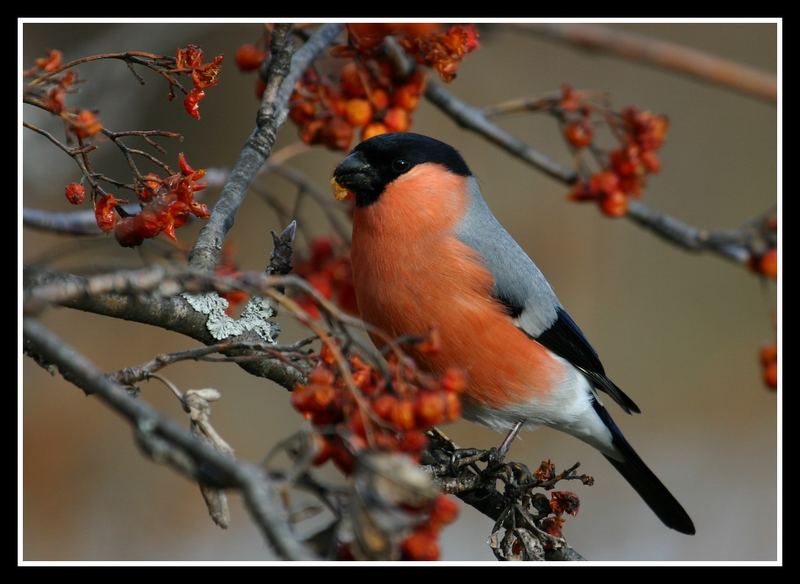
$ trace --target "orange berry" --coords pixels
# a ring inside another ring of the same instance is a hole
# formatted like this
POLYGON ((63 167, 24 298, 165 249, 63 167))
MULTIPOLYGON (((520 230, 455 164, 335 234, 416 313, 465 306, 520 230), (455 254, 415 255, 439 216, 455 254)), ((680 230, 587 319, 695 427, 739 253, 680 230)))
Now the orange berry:
POLYGON ((656 173, 660 172, 661 165, 660 161, 653 151, 647 150, 642 153, 641 158, 642 163, 649 172, 656 173))
POLYGON ((375 122, 369 124, 362 129, 361 136, 362 141, 378 135, 386 133, 390 131, 383 123, 375 122))
POLYGON ((628 199, 624 192, 617 190, 605 195, 600 201, 600 208, 605 215, 612 217, 621 217, 626 214, 628 207, 628 199))
POLYGON ((373 402, 372 407, 377 416, 387 421, 391 418, 391 414, 398 399, 391 395, 385 394, 380 396, 373 402))
POLYGON ((454 392, 445 392, 445 400, 447 416, 448 421, 454 421, 461 416, 462 407, 460 397, 454 392))
POLYGON ((290 110, 289 116, 297 125, 302 125, 311 120, 312 120, 316 113, 316 108, 314 104, 308 101, 302 101, 295 104, 290 110))
POLYGON ((334 374, 322 364, 318 364, 308 375, 308 380, 310 384, 327 385, 332 385, 335 378, 334 374))
POLYGON ((352 355, 350 358, 350 365, 354 371, 367 370, 371 370, 371 367, 358 355, 352 355))
POLYGON ((395 132, 406 132, 410 127, 411 123, 411 119, 408 111, 399 107, 392 107, 387 111, 383 121, 387 128, 395 132))
POLYGON ((445 419, 445 410, 446 408, 445 399, 440 393, 432 392, 422 392, 416 400, 415 409, 416 417, 421 427, 428 427, 442 423, 445 419))
POLYGON ((334 117, 329 120, 322 130, 322 139, 325 144, 331 148, 345 151, 349 149, 353 136, 353 127, 341 117, 334 117))
POLYGON ((767 385, 769 387, 773 389, 777 388, 778 380, 777 362, 772 362, 765 368, 764 373, 764 381, 767 385))
POLYGON ((360 98, 354 98, 347 101, 345 105, 345 117, 351 126, 358 127, 362 127, 369 123, 372 119, 373 113, 372 106, 368 100, 360 98))
POLYGON ((763 346, 760 352, 760 359, 763 366, 766 366, 771 363, 777 361, 777 346, 774 344, 763 346))
POLYGON ((328 365, 333 365, 336 361, 333 351, 327 343, 323 343, 319 355, 321 360, 328 365))
POLYGON ((415 428, 414 409, 413 403, 409 400, 404 399, 396 401, 396 402, 392 408, 390 416, 391 423, 398 429, 403 431, 415 428))
POLYGON ((358 66, 355 62, 351 61, 343 66, 340 73, 340 84, 342 92, 349 97, 364 97, 366 92, 358 66))
POLYGON ((433 561, 438 559, 440 555, 440 551, 436 536, 432 530, 423 527, 414 531, 411 535, 404 539, 401 545, 403 552, 407 558, 411 560, 428 561, 433 561))
POLYGON ((359 389, 363 389, 366 385, 370 383, 371 379, 371 373, 368 369, 363 369, 352 372, 352 378, 354 383, 359 389))
POLYGON ((457 518, 459 510, 458 504, 450 497, 444 494, 439 494, 436 498, 430 516, 431 522, 439 525, 443 525, 451 523, 457 518))
POLYGON ((593 137, 593 132, 589 124, 584 121, 574 122, 566 126, 564 133, 566 138, 571 144, 577 148, 583 148, 591 144, 593 137))
POLYGON ((251 44, 243 44, 237 50, 235 56, 235 61, 238 68, 242 71, 250 71, 258 69, 259 67, 266 57, 266 52, 251 44))
POLYGON ((346 113, 346 108, 347 100, 337 95, 329 98, 328 104, 331 112, 337 116, 343 117, 346 113))
POLYGON ((389 105, 389 96, 387 92, 382 89, 378 88, 371 91, 369 95, 369 99, 376 110, 382 110, 386 109, 389 105))
POLYGON ((413 453, 417 453, 424 449, 428 442, 428 440, 424 432, 417 430, 412 430, 404 433, 400 441, 400 450, 404 452, 413 453))
POLYGON ((466 390, 468 382, 467 374, 463 370, 456 368, 448 368, 442 376, 441 383, 442 387, 447 391, 461 393, 466 390))
POLYGON ((404 109, 409 112, 413 111, 417 108, 420 98, 421 91, 419 86, 410 84, 407 84, 399 87, 392 95, 392 105, 404 109))
POLYGON ((307 144, 314 144, 319 142, 321 138, 323 128, 325 125, 325 121, 321 119, 314 119, 303 126, 300 133, 300 137, 303 142, 307 144))
POLYGON ((589 190, 592 194, 597 195, 603 193, 609 194, 619 190, 620 182, 619 177, 613 171, 603 171, 593 175, 590 180, 589 186, 589 190))
POLYGON ((777 278, 778 263, 777 260, 777 249, 773 248, 762 255, 759 260, 759 267, 758 271, 768 277, 775 279, 777 278))

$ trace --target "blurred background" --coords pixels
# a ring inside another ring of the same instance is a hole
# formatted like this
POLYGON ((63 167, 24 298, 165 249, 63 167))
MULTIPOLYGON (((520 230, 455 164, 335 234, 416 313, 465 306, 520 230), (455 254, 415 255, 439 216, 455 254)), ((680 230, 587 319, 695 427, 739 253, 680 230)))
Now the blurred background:
MULTIPOLYGON (((581 512, 563 530, 570 545, 591 560, 776 560, 776 395, 763 385, 757 350, 774 337, 775 287, 716 257, 692 255, 657 239, 628 221, 606 219, 594 205, 568 203, 565 187, 458 127, 423 100, 414 117, 413 129, 457 146, 476 175, 495 214, 546 274, 562 300, 600 354, 610 375, 641 407, 644 413, 631 418, 612 405, 611 411, 633 445, 689 511, 698 533, 691 538, 666 529, 599 453, 572 438, 546 429, 522 435, 510 457, 533 466, 550 457, 560 469, 578 461, 596 479, 595 486, 563 485, 581 495, 581 512)), ((231 527, 224 531, 211 524, 196 485, 140 455, 127 424, 92 398, 23 359, 24 555, 25 560, 261 560, 274 558, 234 494, 231 527)), ((734 228, 776 203, 777 114, 774 105, 646 66, 558 45, 505 26, 483 26, 481 49, 467 57, 449 90, 471 104, 485 106, 515 97, 548 94, 567 82, 576 87, 609 91, 617 108, 631 104, 670 116, 669 138, 660 153, 664 169, 649 181, 644 200, 651 206, 702 228, 734 228)), ((99 52, 137 50, 168 54, 192 41, 208 55, 225 54, 221 84, 207 93, 199 123, 184 114, 180 101, 166 102, 166 84, 144 71, 147 85, 141 87, 121 62, 98 62, 79 69, 86 86, 69 102, 96 109, 110 129, 168 128, 186 136, 182 145, 167 144, 172 161, 181 149, 196 168, 231 165, 255 122, 254 76, 239 73, 232 60, 238 45, 259 39, 260 24, 26 24, 23 28, 24 66, 54 47, 64 51, 65 60, 99 52)), ((284 390, 231 364, 185 363, 169 367, 166 375, 182 388, 217 387, 225 396, 212 407, 214 425, 242 458, 259 461, 278 440, 295 432, 302 423, 284 390)), ((157 353, 190 348, 194 342, 177 334, 65 309, 50 309, 42 321, 107 372, 146 361, 157 353)), ((774 73, 776 69, 776 26, 768 24, 633 24, 612 26, 674 41, 774 73)), ((139 252, 121 248, 105 237, 77 240, 24 230, 23 254, 26 264, 47 258, 63 269, 141 266, 151 240, 139 252)), ((63 185, 79 178, 73 162, 38 135, 24 133, 24 205, 67 212, 63 185)), ((231 233, 235 258, 244 269, 263 269, 270 250, 269 230, 283 226, 258 196, 247 198, 231 233)), ((442 534, 444 560, 490 560, 490 520, 462 504, 460 518, 442 534)), ((554 121, 546 115, 521 114, 501 119, 501 124, 535 147, 569 165, 570 159, 554 121)), ((289 161, 325 188, 340 155, 317 147, 289 161)), ((466 421, 443 428, 461 445, 488 448, 502 437, 466 421)), ((186 421, 177 401, 158 382, 142 384, 142 397, 182 422, 186 421)), ((95 162, 110 174, 125 175, 125 165, 113 148, 101 148, 95 162)), ((310 204, 301 218, 311 233, 324 233, 328 226, 310 204)), ((263 184, 291 201, 295 188, 273 175, 263 184)), ((280 131, 278 148, 298 141, 295 125, 288 123, 280 131)), ((284 318, 282 343, 299 339, 304 332, 284 318)), ((179 230, 178 239, 190 245, 197 227, 179 230)), ((51 123, 26 107, 25 118, 46 126, 51 123)))

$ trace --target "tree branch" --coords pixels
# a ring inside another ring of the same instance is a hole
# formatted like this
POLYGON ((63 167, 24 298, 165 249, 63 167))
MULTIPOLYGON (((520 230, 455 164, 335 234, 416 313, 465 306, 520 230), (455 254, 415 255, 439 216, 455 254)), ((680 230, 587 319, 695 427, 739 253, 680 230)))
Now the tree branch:
MULTIPOLYGON (((762 218, 749 222, 739 229, 732 231, 710 231, 694 227, 680 220, 655 210, 637 200, 630 200, 626 218, 654 233, 666 241, 693 252, 709 252, 745 266, 754 252, 762 251, 774 241, 776 235, 767 229, 768 211, 762 218), (758 230, 752 227, 758 223, 758 230)), ((572 185, 579 179, 578 175, 531 147, 490 121, 481 109, 468 105, 447 91, 441 84, 429 80, 425 95, 437 107, 460 126, 482 136, 502 149, 550 176, 568 185, 572 185)))
POLYGON ((298 79, 319 54, 342 30, 343 24, 326 24, 319 27, 304 46, 292 58, 293 48, 290 37, 291 26, 278 24, 274 27, 271 53, 272 57, 268 71, 268 82, 257 118, 257 126, 251 134, 234 166, 208 221, 201 231, 189 257, 190 265, 195 270, 211 272, 217 264, 225 236, 232 226, 239 208, 254 177, 270 154, 275 141, 278 128, 283 124, 288 114, 288 101, 298 79))
POLYGON ((634 33, 596 24, 526 23, 514 25, 548 39, 578 46, 585 49, 609 52, 620 57, 656 66, 741 92, 774 103, 777 99, 777 81, 775 76, 757 69, 674 43, 658 40, 634 33))
MULTIPOLYGON (((176 281, 164 278, 165 272, 161 268, 132 271, 110 277, 106 275, 90 278, 66 273, 25 268, 23 277, 27 294, 33 291, 32 297, 26 299, 26 312, 41 309, 41 303, 53 302, 69 308, 155 326, 188 336, 207 345, 219 343, 207 329, 207 316, 197 311, 183 298, 177 295, 167 296, 142 292, 155 290, 165 284, 174 295, 181 291, 176 281), (128 289, 130 293, 126 294, 119 291, 128 289), (131 274, 143 276, 138 278, 131 274)), ((238 365, 251 374, 269 379, 289 390, 303 381, 305 372, 300 365, 288 365, 285 361, 267 357, 244 346, 248 344, 259 345, 263 342, 255 333, 249 332, 230 339, 237 345, 223 351, 225 355, 232 357, 259 355, 260 359, 236 361, 238 365)))
POLYGON ((308 560, 314 558, 295 538, 284 510, 280 504, 276 488, 263 469, 255 465, 227 456, 141 401, 130 396, 126 390, 96 369, 93 364, 36 320, 25 317, 23 325, 26 352, 33 353, 38 361, 55 366, 71 382, 100 400, 127 420, 135 430, 137 441, 147 455, 204 484, 219 488, 237 488, 242 491, 247 508, 267 541, 282 558, 294 560, 308 560))

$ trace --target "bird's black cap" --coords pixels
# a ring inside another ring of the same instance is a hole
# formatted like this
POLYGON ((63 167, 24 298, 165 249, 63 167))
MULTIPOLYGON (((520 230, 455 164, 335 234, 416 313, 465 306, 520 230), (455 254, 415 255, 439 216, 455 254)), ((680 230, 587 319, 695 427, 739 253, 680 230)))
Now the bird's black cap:
POLYGON ((450 172, 462 176, 470 176, 471 172, 462 157, 452 146, 430 137, 414 133, 386 133, 359 143, 334 171, 334 177, 339 184, 354 193, 357 206, 364 207, 376 202, 387 185, 419 164, 428 163, 440 164, 450 172))

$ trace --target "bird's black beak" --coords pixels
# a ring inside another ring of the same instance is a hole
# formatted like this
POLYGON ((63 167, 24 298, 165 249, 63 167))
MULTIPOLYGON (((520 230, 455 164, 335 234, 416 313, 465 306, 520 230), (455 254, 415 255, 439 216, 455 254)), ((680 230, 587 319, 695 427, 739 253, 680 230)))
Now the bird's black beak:
POLYGON ((367 161, 361 152, 354 152, 349 155, 336 167, 333 177, 338 199, 340 198, 339 193, 343 191, 352 191, 357 197, 371 192, 379 187, 379 178, 376 171, 367 161))

